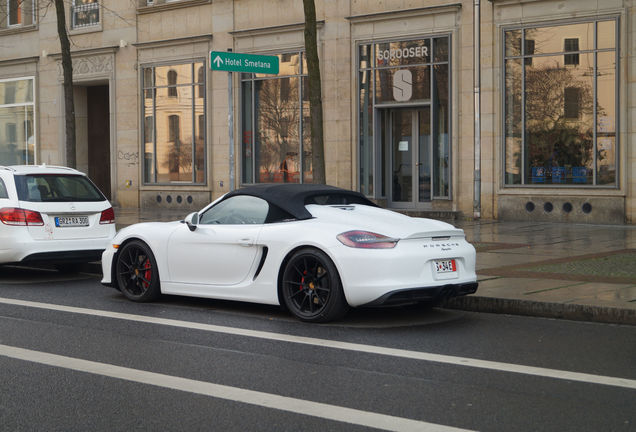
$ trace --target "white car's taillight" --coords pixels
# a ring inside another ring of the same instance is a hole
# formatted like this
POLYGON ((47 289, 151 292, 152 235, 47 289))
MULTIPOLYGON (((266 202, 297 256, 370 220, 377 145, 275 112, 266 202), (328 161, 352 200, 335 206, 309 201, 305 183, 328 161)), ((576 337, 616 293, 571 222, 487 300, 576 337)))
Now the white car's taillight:
POLYGON ((0 211, 0 221, 6 225, 23 226, 42 226, 44 223, 40 213, 36 211, 29 210, 18 208, 2 208, 0 211))
POLYGON ((99 223, 102 224, 110 224, 115 223, 115 216, 114 211, 112 207, 111 207, 101 212, 101 214, 99 223))
POLYGON ((390 249, 395 247, 399 240, 399 239, 392 238, 379 234, 371 232, 354 230, 339 234, 337 238, 340 242, 346 246, 354 248, 379 249, 390 249))

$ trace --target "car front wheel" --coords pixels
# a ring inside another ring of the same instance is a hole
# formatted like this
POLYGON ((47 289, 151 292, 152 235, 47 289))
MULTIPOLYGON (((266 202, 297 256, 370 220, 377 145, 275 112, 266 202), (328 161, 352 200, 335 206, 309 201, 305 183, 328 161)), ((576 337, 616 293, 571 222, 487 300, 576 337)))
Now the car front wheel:
POLYGON ((138 241, 133 241, 124 245, 124 246, 117 256, 116 267, 117 282, 120 290, 128 299, 138 302, 147 302, 156 299, 160 294, 160 289, 159 276, 155 259, 150 249, 145 243, 138 241))
POLYGON ((344 316, 349 308, 344 295, 341 282, 336 268, 330 258, 322 251, 311 248, 305 248, 295 252, 287 263, 283 272, 282 287, 283 298, 286 306, 300 320, 308 322, 326 322, 335 320, 344 316))

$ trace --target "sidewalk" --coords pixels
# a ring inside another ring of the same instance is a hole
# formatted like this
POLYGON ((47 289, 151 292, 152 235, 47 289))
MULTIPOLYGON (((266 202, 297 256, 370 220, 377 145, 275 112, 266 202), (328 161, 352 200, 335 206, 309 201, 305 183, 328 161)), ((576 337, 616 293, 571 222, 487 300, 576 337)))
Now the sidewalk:
POLYGON ((475 295, 454 299, 446 303, 447 307, 486 312, 505 313, 636 325, 636 227, 627 225, 600 225, 548 223, 483 221, 459 222, 455 225, 464 229, 468 240, 477 248, 477 268, 479 287, 475 295))
MULTIPOLYGON (((453 222, 464 230, 467 238, 477 248, 477 268, 479 287, 476 294, 448 300, 443 307, 484 312, 515 314, 636 325, 636 226, 624 225, 598 225, 554 223, 508 222, 481 220, 453 222)), ((162 210, 158 211, 140 211, 136 209, 116 209, 117 229, 141 221, 166 221, 183 219, 188 211, 162 210)))

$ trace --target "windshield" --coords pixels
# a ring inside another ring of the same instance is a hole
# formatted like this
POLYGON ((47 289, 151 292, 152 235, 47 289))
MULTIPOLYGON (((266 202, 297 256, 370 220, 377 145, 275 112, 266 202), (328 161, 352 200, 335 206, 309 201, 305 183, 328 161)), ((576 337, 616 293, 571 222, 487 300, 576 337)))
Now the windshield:
POLYGON ((34 174, 30 175, 16 175, 15 180, 18 197, 20 201, 43 202, 74 202, 105 201, 106 199, 87 177, 80 175, 52 174, 34 174))

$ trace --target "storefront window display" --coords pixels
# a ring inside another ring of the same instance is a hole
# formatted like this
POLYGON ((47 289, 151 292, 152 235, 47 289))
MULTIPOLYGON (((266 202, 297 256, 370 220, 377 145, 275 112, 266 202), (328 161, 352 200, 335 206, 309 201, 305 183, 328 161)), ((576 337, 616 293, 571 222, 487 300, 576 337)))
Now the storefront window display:
POLYGON ((16 79, 0 80, 0 165, 31 164, 35 163, 35 155, 36 141, 34 111, 35 106, 34 99, 34 77, 16 79))
POLYGON ((312 183, 312 154, 310 137, 309 106, 306 78, 306 66, 303 52, 293 52, 278 55, 279 61, 279 73, 275 75, 245 73, 241 75, 242 84, 242 114, 241 118, 242 134, 242 142, 241 149, 242 183, 312 183))
POLYGON ((616 186, 617 182, 617 52, 616 42, 617 19, 558 25, 504 30, 505 53, 504 86, 505 185, 539 185, 582 185, 616 186))
POLYGON ((450 116, 449 105, 450 83, 449 53, 450 35, 407 40, 366 43, 358 45, 358 106, 359 170, 360 192, 376 198, 388 198, 389 204, 398 207, 411 207, 436 199, 450 199, 450 116))
POLYGON ((144 127, 143 132, 143 160, 144 184, 200 184, 205 182, 205 118, 206 114, 205 103, 205 63, 201 61, 144 67, 142 72, 143 82, 142 100, 144 127))

